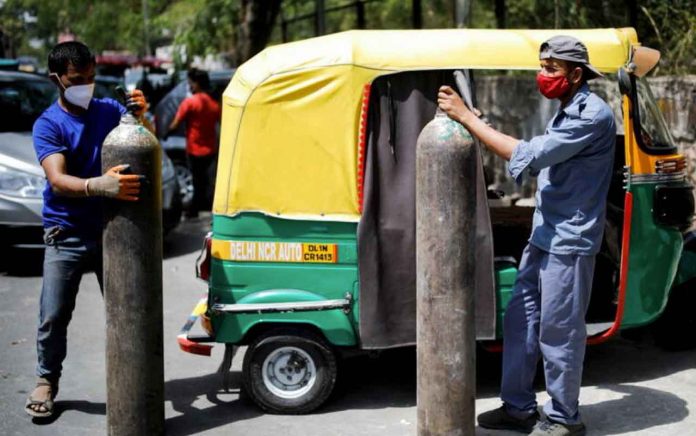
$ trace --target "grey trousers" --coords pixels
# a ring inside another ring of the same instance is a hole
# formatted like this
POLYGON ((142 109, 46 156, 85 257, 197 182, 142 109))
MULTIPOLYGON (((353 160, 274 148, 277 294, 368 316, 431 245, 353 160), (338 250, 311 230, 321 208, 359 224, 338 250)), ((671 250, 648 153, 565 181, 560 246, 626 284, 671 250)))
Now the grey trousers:
POLYGON ((523 417, 535 412, 537 405, 533 384, 538 360, 542 356, 547 391, 551 399, 544 407, 544 412, 551 420, 567 424, 580 423, 578 404, 586 342, 585 316, 590 298, 595 261, 594 256, 551 254, 530 244, 524 250, 513 294, 505 313, 504 324, 504 343, 501 397, 508 411, 515 416, 523 417))

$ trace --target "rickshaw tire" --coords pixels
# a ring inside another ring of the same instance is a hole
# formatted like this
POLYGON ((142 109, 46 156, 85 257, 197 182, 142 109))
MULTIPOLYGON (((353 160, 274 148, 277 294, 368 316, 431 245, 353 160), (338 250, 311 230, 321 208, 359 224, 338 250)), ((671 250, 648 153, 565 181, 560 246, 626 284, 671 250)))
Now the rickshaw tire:
POLYGON ((325 403, 332 393, 336 383, 337 371, 337 361, 335 353, 324 338, 308 330, 283 328, 269 331, 255 338, 249 345, 245 354, 242 368, 243 390, 245 396, 266 412, 275 414, 290 415, 298 415, 310 413, 325 403), (263 362, 270 353, 280 346, 291 346, 299 348, 306 352, 313 360, 316 367, 317 380, 311 390, 305 395, 296 399, 287 399, 279 397, 270 392, 264 383, 262 373, 263 362))
POLYGON ((696 278, 692 278, 686 282, 676 287, 671 291, 667 306, 661 316, 654 324, 654 331, 656 344, 661 348, 668 351, 682 351, 696 349, 696 278))

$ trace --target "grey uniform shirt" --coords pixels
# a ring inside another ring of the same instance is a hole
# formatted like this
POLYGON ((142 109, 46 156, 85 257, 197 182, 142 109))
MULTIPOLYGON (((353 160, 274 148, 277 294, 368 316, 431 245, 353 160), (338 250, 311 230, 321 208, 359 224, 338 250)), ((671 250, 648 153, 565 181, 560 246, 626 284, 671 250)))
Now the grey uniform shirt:
POLYGON ((536 208, 534 214, 532 232, 529 242, 540 249, 556 254, 594 255, 599 251, 603 234, 607 194, 612 172, 616 134, 612 110, 603 100, 589 90, 588 84, 584 84, 567 104, 557 112, 548 124, 545 133, 528 141, 520 141, 513 151, 508 168, 509 173, 518 183, 525 169, 533 176, 537 175, 536 208))

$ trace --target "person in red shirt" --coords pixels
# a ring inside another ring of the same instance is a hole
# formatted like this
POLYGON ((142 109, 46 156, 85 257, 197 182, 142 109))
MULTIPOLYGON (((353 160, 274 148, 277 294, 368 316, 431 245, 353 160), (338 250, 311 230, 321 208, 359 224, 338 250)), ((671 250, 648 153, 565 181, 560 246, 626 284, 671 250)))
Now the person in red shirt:
POLYGON ((186 151, 188 164, 192 174, 194 189, 194 196, 191 208, 187 213, 187 217, 196 217, 201 210, 211 210, 217 157, 218 144, 216 127, 221 117, 221 107, 208 93, 210 85, 208 72, 194 68, 188 71, 188 82, 192 95, 183 100, 169 128, 169 132, 176 130, 181 122, 186 122, 186 151))

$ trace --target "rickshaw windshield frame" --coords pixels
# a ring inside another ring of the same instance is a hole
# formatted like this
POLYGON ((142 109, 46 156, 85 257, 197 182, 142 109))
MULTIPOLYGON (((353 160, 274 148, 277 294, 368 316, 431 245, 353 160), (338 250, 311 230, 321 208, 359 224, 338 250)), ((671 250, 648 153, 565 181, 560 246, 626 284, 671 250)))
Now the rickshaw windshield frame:
POLYGON ((662 155, 673 154, 677 152, 677 148, 672 137, 665 120, 655 101, 655 99, 645 78, 637 78, 631 74, 631 80, 632 84, 631 89, 632 111, 634 131, 636 140, 641 150, 650 155, 662 155))

